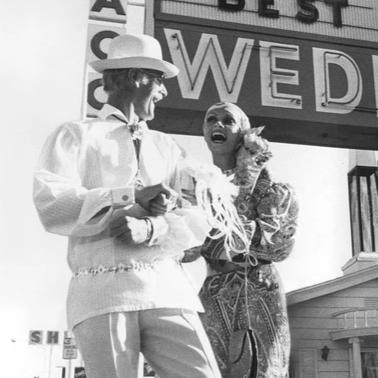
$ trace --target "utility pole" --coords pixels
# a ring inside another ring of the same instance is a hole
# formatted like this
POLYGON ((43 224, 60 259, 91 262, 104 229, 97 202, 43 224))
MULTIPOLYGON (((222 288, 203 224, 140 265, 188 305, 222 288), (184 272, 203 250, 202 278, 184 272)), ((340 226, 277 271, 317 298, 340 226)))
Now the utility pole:
POLYGON ((66 370, 65 366, 57 366, 57 368, 61 368, 62 370, 61 378, 65 378, 66 376, 66 370))

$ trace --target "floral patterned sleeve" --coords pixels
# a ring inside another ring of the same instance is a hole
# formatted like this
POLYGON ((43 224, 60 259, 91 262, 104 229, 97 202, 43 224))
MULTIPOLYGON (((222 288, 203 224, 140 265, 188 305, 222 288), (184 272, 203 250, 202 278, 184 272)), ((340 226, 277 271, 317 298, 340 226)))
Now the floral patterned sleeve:
POLYGON ((253 236, 250 249, 256 254, 257 258, 269 261, 280 261, 286 258, 290 253, 294 244, 294 236, 297 228, 298 206, 292 187, 286 184, 270 182, 269 175, 265 172, 265 179, 263 176, 256 185, 252 199, 252 213, 250 219, 254 219, 256 223, 256 230, 253 236))

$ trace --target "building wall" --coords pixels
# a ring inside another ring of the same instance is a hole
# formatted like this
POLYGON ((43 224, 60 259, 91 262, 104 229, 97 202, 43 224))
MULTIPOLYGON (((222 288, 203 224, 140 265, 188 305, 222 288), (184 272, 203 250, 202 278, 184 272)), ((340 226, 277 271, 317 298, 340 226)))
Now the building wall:
MULTIPOLYGON (((337 312, 353 308, 363 308, 368 305, 369 299, 377 299, 378 285, 378 279, 376 279, 365 283, 321 297, 293 305, 288 307, 292 341, 292 367, 295 372, 291 378, 352 378, 349 371, 351 370, 348 341, 331 341, 330 332, 338 329, 340 325, 340 321, 332 315, 337 312), (321 358, 321 350, 325 345, 330 349, 327 362, 321 358)), ((368 347, 378 347, 378 343, 371 342, 361 343, 361 348, 368 347)))

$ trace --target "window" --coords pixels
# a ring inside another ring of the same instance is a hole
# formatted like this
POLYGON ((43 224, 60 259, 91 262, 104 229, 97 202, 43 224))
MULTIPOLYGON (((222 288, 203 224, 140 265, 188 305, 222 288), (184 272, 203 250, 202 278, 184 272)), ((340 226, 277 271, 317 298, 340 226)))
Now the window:
POLYGON ((362 378, 378 378, 378 349, 375 350, 371 349, 373 350, 363 351, 361 354, 362 374, 362 378))

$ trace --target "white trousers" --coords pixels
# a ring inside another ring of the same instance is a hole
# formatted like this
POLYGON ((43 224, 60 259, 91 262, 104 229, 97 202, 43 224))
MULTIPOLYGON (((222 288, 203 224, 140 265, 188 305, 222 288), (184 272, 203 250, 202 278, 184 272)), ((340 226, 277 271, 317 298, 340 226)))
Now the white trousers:
POLYGON ((217 364, 207 336, 197 313, 188 310, 163 308, 128 312, 116 312, 91 318, 77 325, 73 330, 82 356, 84 360, 87 378, 137 378, 138 374, 139 356, 140 351, 160 378, 221 378, 217 364))

